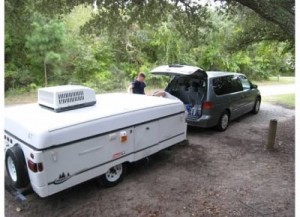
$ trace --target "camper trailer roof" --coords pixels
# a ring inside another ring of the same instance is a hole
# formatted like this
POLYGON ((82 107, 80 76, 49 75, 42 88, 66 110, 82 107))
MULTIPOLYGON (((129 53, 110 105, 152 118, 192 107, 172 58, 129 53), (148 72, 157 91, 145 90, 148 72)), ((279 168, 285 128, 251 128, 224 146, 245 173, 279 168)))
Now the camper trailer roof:
MULTIPOLYGON (((55 132, 62 131, 67 132, 69 128, 74 128, 79 125, 86 125, 86 132, 81 132, 86 135, 112 130, 148 121, 172 114, 183 112, 185 111, 184 107, 181 101, 177 100, 158 97, 123 93, 112 93, 108 94, 104 94, 96 95, 97 104, 93 106, 57 113, 47 109, 40 107, 37 103, 5 108, 5 130, 9 133, 11 133, 25 141, 31 144, 32 143, 28 137, 33 137, 36 135, 43 135, 55 132), (103 127, 100 129, 90 129, 88 124, 103 120, 103 127)), ((48 146, 40 141, 38 145, 41 146, 48 146)), ((78 136, 79 138, 81 135, 74 135, 74 138, 78 136)))

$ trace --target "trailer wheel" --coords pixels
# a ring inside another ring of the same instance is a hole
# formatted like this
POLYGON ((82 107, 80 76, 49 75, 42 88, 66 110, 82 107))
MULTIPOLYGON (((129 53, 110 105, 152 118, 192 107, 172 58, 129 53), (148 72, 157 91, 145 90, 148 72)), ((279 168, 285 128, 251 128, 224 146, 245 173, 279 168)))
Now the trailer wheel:
POLYGON ((116 185, 122 181, 126 171, 126 164, 119 164, 111 168, 104 174, 100 176, 98 180, 99 180, 100 184, 101 184, 106 187, 112 187, 116 185))
POLYGON ((25 158, 22 149, 18 146, 20 145, 16 145, 9 149, 8 149, 6 153, 5 160, 6 169, 9 179, 14 187, 18 188, 22 188, 27 187, 29 183, 29 179, 27 169, 25 158))

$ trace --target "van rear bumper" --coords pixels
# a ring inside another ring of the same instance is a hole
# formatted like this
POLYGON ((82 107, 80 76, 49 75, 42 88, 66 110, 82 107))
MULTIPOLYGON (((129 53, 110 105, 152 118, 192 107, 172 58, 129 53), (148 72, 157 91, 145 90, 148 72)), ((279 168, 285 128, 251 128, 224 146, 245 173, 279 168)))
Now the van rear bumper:
POLYGON ((208 115, 202 115, 201 118, 197 119, 190 119, 188 118, 186 119, 188 126, 192 126, 204 128, 209 128, 217 125, 217 120, 213 119, 212 116, 208 115))

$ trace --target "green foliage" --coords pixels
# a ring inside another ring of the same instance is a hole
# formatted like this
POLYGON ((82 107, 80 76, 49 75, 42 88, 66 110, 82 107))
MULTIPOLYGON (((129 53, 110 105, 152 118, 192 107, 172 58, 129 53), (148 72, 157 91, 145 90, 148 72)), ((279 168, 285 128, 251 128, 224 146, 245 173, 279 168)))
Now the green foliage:
POLYGON ((69 2, 61 1, 61 5, 56 5, 58 1, 48 1, 49 7, 45 7, 46 1, 40 0, 33 2, 26 0, 19 4, 14 0, 8 0, 4 2, 6 7, 5 58, 5 90, 18 88, 24 91, 33 90, 48 83, 52 85, 73 84, 83 84, 94 88, 99 92, 107 91, 124 90, 140 71, 146 73, 146 82, 148 86, 164 87, 168 80, 164 77, 151 75, 150 70, 156 65, 175 63, 196 65, 206 70, 213 70, 242 72, 255 79, 264 79, 276 74, 287 75, 294 73, 294 55, 291 42, 284 40, 277 35, 277 40, 269 38, 278 28, 273 29, 249 10, 235 10, 235 14, 231 13, 227 14, 220 10, 211 9, 205 6, 187 4, 183 1, 178 2, 153 0, 147 1, 98 1, 98 10, 87 4, 78 4, 86 1, 79 1, 69 2), (27 19, 20 19, 24 14, 27 19), (254 31, 256 26, 260 31, 254 31))
POLYGON ((217 15, 216 13, 212 13, 212 20, 219 31, 212 32, 208 34, 203 44, 201 44, 193 50, 198 59, 198 65, 203 67, 204 69, 209 70, 231 71, 244 73, 254 80, 267 79, 270 75, 285 74, 293 74, 294 69, 293 66, 294 55, 288 48, 290 43, 286 42, 282 42, 265 40, 259 40, 256 42, 250 43, 245 46, 240 46, 240 44, 236 44, 238 35, 247 30, 248 25, 241 26, 239 19, 233 19, 225 15, 217 15))
POLYGON ((4 79, 5 79, 5 91, 9 90, 10 88, 27 87, 33 80, 30 71, 28 70, 24 67, 22 68, 10 63, 11 64, 5 64, 5 69, 6 67, 4 79))
POLYGON ((36 13, 33 16, 33 21, 32 23, 33 31, 28 35, 26 37, 25 47, 28 49, 27 56, 32 64, 32 67, 35 68, 36 73, 37 82, 41 82, 44 74, 45 85, 47 85, 49 76, 53 81, 56 76, 55 72, 59 67, 59 65, 62 60, 63 51, 64 46, 64 42, 66 34, 64 23, 57 19, 48 19, 40 14, 36 13))

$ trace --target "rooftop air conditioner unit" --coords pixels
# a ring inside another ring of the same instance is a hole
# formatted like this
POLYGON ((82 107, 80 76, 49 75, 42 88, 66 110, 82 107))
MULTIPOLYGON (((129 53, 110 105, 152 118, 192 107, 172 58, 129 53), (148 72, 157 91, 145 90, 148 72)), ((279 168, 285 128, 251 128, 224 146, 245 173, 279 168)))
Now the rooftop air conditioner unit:
POLYGON ((47 108, 56 112, 60 112, 84 107, 91 106, 96 104, 96 99, 94 90, 90 88, 78 85, 63 85, 65 86, 60 86, 41 88, 38 91, 38 104, 43 107, 47 108))

